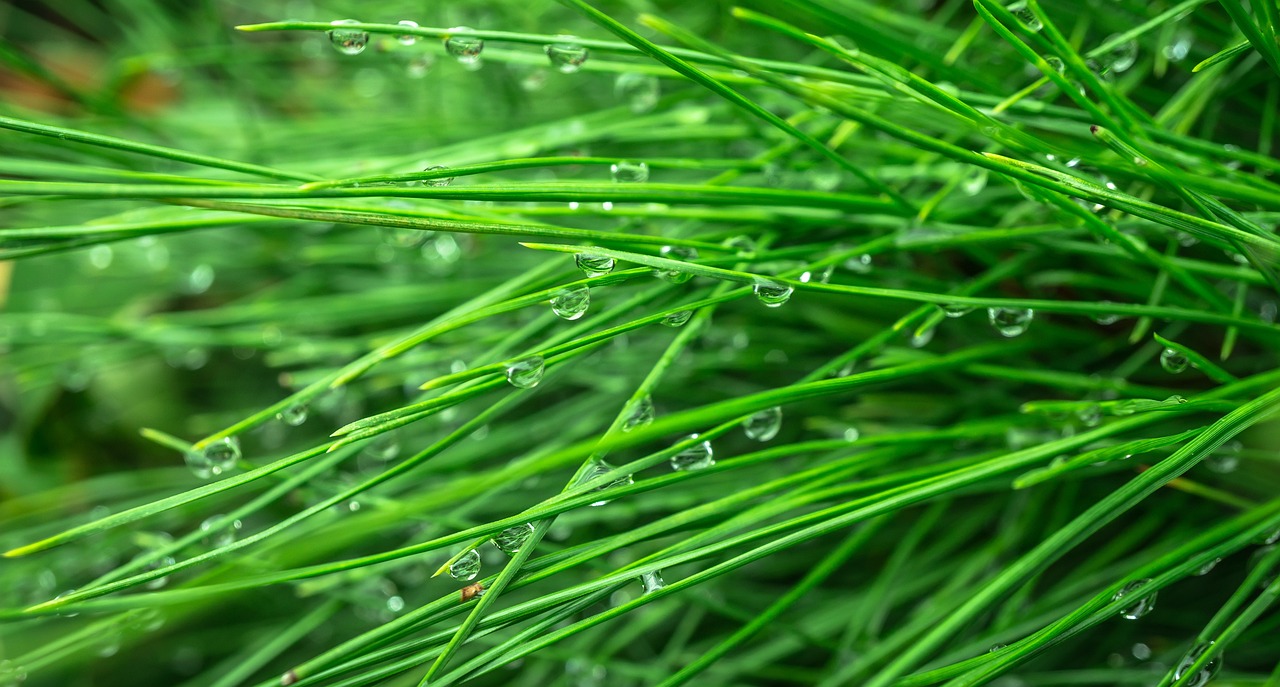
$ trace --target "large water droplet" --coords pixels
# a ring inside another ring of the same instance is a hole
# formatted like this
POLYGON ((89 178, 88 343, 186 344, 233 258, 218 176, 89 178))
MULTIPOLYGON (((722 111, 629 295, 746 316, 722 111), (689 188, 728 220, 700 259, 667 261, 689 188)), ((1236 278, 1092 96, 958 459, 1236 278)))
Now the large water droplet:
MULTIPOLYGON (((1120 616, 1126 619, 1133 620, 1139 619, 1154 610, 1157 597, 1157 592, 1152 592, 1133 601, 1133 603, 1121 609, 1120 616)), ((1153 581, 1147 578, 1130 582, 1125 585, 1113 595, 1113 600, 1118 600, 1135 596, 1139 591, 1153 581)))
POLYGON ((526 389, 536 387, 543 377, 545 368, 542 356, 532 356, 510 363, 506 369, 506 378, 514 387, 526 389))
POLYGON ((518 553, 534 532, 534 526, 530 522, 504 529, 491 540, 496 547, 508 555, 513 556, 518 553))
POLYGON ((671 313, 665 316, 661 321, 663 325, 675 328, 681 327, 689 321, 693 315, 693 311, 689 310, 683 310, 677 312, 671 313))
POLYGON ((1161 367, 1167 372, 1174 374, 1178 374, 1184 371, 1188 367, 1189 363, 1188 357, 1176 349, 1170 348, 1165 348, 1162 352, 1160 358, 1161 367))
POLYGON ((184 456, 184 460, 195 476, 202 479, 206 479, 218 476, 232 469, 241 456, 239 441, 236 437, 226 437, 208 445, 201 450, 190 450, 184 456))
POLYGON ((1043 29, 1043 23, 1027 6, 1026 2, 1018 2, 1006 8, 1013 14, 1017 20, 1025 26, 1029 31, 1038 32, 1043 29))
POLYGON ((938 305, 946 317, 951 318, 959 318, 973 311, 976 306, 961 304, 949 304, 938 305))
POLYGON ((290 426, 299 426, 307 420, 309 411, 307 405, 303 404, 295 404, 277 413, 276 418, 280 421, 290 426))
POLYGON ((659 571, 656 570, 651 572, 642 573, 639 579, 642 585, 644 594, 652 593, 665 587, 665 583, 659 571))
POLYGON ((545 46, 545 52, 550 62, 551 66, 562 73, 569 74, 579 71, 583 63, 587 60, 589 53, 585 47, 573 42, 571 36, 557 36, 558 42, 545 46))
MULTIPOLYGON (((588 469, 583 472, 578 481, 579 484, 588 482, 615 469, 613 465, 601 459, 597 458, 592 460, 591 464, 588 469)), ((634 480, 632 475, 625 475, 604 484, 594 489, 593 492, 604 492, 619 487, 627 486, 633 484, 634 480)), ((589 504, 594 508, 608 504, 609 499, 602 499, 589 504)))
MULTIPOLYGON (((696 249, 690 247, 676 246, 664 246, 659 250, 662 257, 684 261, 696 260, 698 256, 696 249)), ((687 282, 692 278, 692 274, 678 269, 659 269, 654 272, 659 277, 673 284, 679 284, 687 282)))
MULTIPOLYGON (((671 457, 670 462, 674 471, 687 471, 704 469, 714 465, 713 450, 709 441, 702 441, 696 443, 671 457)), ((685 440, 694 440, 698 438, 699 434, 690 434, 685 440)))
POLYGON ((450 576, 457 580, 466 581, 473 580, 478 574, 481 568, 481 557, 477 550, 473 549, 468 551, 461 557, 450 565, 448 569, 450 576))
POLYGON ((788 301, 794 290, 792 286, 783 283, 766 280, 758 280, 753 287, 753 291, 759 301, 767 307, 774 308, 779 307, 788 301))
POLYGON ((649 168, 646 162, 620 161, 612 164, 610 168, 612 180, 617 183, 640 183, 648 181, 649 177, 649 168))
MULTIPOLYGON (((1195 646, 1186 653, 1175 668, 1173 674, 1174 680, 1178 680, 1186 676, 1194 664, 1207 652, 1213 647, 1214 642, 1208 641, 1195 646)), ((1217 655, 1185 682, 1186 687, 1203 687, 1208 684, 1221 668, 1221 655, 1217 655)))
MULTIPOLYGON (((362 53, 369 42, 369 33, 363 30, 334 28, 328 31, 328 37, 335 50, 344 55, 356 55, 362 53)), ((360 20, 350 19, 331 21, 331 25, 337 27, 354 24, 360 24, 360 20)))
POLYGON ((1028 328, 1034 316, 1033 310, 1025 308, 988 307, 989 321, 999 334, 1008 338, 1016 337, 1024 333, 1028 328))
POLYGON ((776 406, 758 412, 750 416, 743 424, 744 433, 750 439, 761 442, 766 442, 776 437, 781 428, 782 416, 782 411, 780 407, 776 406))
MULTIPOLYGON (((402 45, 408 46, 415 45, 417 38, 417 36, 413 34, 404 34, 396 36, 397 41, 402 45)), ((415 29, 419 28, 419 24, 411 20, 402 20, 396 23, 403 27, 415 29)))
POLYGON ((585 285, 578 285, 559 290, 550 300, 551 308, 556 315, 567 320, 576 320, 582 317, 588 310, 590 303, 590 289, 585 285))
POLYGON ((628 72, 619 75, 615 81, 614 90, 616 97, 625 102, 631 111, 638 114, 648 112, 654 109, 660 96, 660 84, 658 78, 653 75, 628 72))
POLYGON ((204 534, 203 541, 209 548, 219 548, 230 545, 236 541, 239 531, 244 527, 240 519, 228 520, 226 515, 215 515, 208 518, 201 523, 199 529, 204 534))
POLYGON ((656 415, 654 405, 650 396, 646 394, 631 404, 621 429, 624 432, 629 432, 635 429, 649 425, 654 419, 656 415))
MULTIPOLYGON (((445 38, 444 44, 446 51, 464 65, 478 63, 485 44, 482 39, 473 37, 450 35, 445 38)), ((473 31, 470 27, 461 26, 455 27, 450 31, 473 31)))
MULTIPOLYGON (((1135 40, 1129 39, 1117 45, 1109 51, 1105 58, 1108 71, 1116 73, 1123 72, 1129 69, 1136 63, 1138 52, 1138 45, 1135 40)), ((1104 42, 1108 42, 1117 35, 1107 36, 1104 42)))
POLYGON ((614 269, 616 262, 612 257, 587 253, 577 253, 575 256, 575 264, 588 277, 596 277, 608 274, 614 269))

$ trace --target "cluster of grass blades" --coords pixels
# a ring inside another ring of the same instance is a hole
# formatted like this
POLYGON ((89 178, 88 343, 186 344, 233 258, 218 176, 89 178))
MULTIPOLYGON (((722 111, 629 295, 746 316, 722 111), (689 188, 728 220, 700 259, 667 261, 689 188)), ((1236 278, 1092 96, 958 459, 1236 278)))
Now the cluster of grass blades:
POLYGON ((655 0, 305 2, 69 0, 7 5, 0 18, 0 553, 0 685, 365 686, 985 685, 1280 686, 1280 327, 1280 188, 1273 148, 1280 105, 1280 11, 1273 0, 751 0, 743 5, 655 0))

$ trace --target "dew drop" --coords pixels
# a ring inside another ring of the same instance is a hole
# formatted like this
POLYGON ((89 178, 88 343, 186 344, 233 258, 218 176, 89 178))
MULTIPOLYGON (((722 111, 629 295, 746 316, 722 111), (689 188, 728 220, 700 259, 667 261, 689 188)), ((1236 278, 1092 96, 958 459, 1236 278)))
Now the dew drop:
POLYGON ((630 407, 626 418, 621 428, 622 432, 629 432, 635 429, 647 426, 652 423, 656 415, 654 405, 651 396, 647 394, 632 403, 630 407))
MULTIPOLYGON (((713 450, 709 441, 702 441, 696 443, 671 457, 670 462, 674 471, 688 471, 704 469, 714 465, 713 450)), ((684 440, 694 440, 698 438, 699 434, 691 434, 684 440)))
POLYGON ((872 259, 870 254, 863 254, 862 255, 851 257, 845 260, 843 264, 844 268, 852 272, 859 274, 868 274, 872 269, 872 259))
POLYGON ((1190 360, 1182 353, 1172 348, 1165 348, 1162 352, 1160 358, 1161 367, 1167 372, 1174 374, 1178 374, 1186 370, 1190 360))
POLYGON ((1194 574, 1196 576, 1202 576, 1207 574, 1213 570, 1222 560, 1219 556, 1202 565, 1194 574))
MULTIPOLYGON (((357 55, 363 52, 368 44, 369 38, 368 32, 361 30, 336 28, 328 31, 329 40, 336 51, 344 55, 357 55)), ((358 20, 350 19, 331 21, 331 25, 337 27, 362 23, 358 20)))
MULTIPOLYGON (((448 187, 454 180, 454 176, 438 176, 433 178, 423 180, 424 185, 432 187, 448 187)), ((440 173, 449 168, 442 165, 432 165, 423 169, 423 172, 432 173, 440 173)))
POLYGON ((1033 310, 1025 308, 988 307, 988 317, 991 324, 1001 336, 1009 338, 1016 337, 1026 332, 1034 316, 1033 310))
POLYGON ((277 413, 276 418, 285 424, 291 426, 299 426, 307 420, 309 411, 308 406, 304 404, 295 404, 277 413))
POLYGON ((768 280, 758 280, 753 287, 753 291, 760 303, 767 307, 776 308, 786 303, 795 289, 790 285, 768 280))
POLYGON ((612 164, 610 168, 612 179, 615 183, 642 183, 648 181, 649 177, 649 168, 646 162, 624 161, 620 161, 612 164))
POLYGON ((639 577, 643 590, 644 594, 652 593, 665 587, 665 583, 659 571, 655 571, 644 573, 639 577))
POLYGON ((562 73, 569 74, 579 71, 583 63, 587 60, 589 53, 586 48, 573 42, 571 36, 556 36, 559 42, 547 45, 544 49, 552 67, 562 73))
MULTIPOLYGON (((445 37, 444 45, 447 52, 458 60, 459 64, 472 65, 478 63, 485 44, 482 39, 468 36, 450 36, 445 37)), ((473 31, 473 29, 463 26, 458 26, 449 31, 473 31)))
POLYGON ((984 168, 975 168, 967 174, 960 184, 960 188, 961 192, 968 196, 975 196, 984 190, 988 181, 988 171, 984 168))
MULTIPOLYGON (((1142 596, 1129 605, 1121 609, 1120 616, 1125 619, 1136 620, 1146 615, 1154 610, 1157 597, 1157 592, 1152 592, 1148 595, 1142 596)), ((1143 579, 1130 582, 1125 585, 1113 595, 1113 600, 1118 600, 1130 597, 1150 583, 1151 579, 1143 579)))
MULTIPOLYGON (((417 36, 413 34, 403 34, 395 36, 400 45, 409 46, 416 44, 417 36)), ((403 27, 414 29, 419 28, 419 24, 411 20, 402 20, 396 23, 403 27)))
POLYGON ((478 574, 481 568, 481 558, 478 550, 472 549, 467 552, 449 566, 448 571, 451 577, 458 580, 465 581, 473 580, 478 574))
POLYGON ((557 316, 570 321, 580 319, 587 311, 590 304, 590 289, 585 285, 578 285, 559 290, 550 300, 550 304, 553 311, 557 316))
POLYGON ((208 445, 201 450, 192 450, 185 453, 184 460, 195 476, 202 479, 206 479, 218 476, 232 469, 241 456, 239 441, 236 437, 226 437, 208 445))
MULTIPOLYGON (((1117 45, 1110 50, 1106 57, 1107 65, 1109 71, 1117 73, 1130 69, 1136 62, 1139 48, 1136 40, 1130 39, 1117 45)), ((1103 41, 1108 42, 1117 36, 1113 34, 1103 41)))
MULTIPOLYGON (((1179 680, 1188 674, 1193 665, 1207 652, 1213 647, 1214 642, 1208 641, 1195 646, 1186 653, 1175 668, 1173 674, 1174 681, 1179 680)), ((1213 658, 1185 682, 1186 687, 1203 687, 1209 683, 1221 668, 1221 654, 1213 658)))
POLYGON ((1040 32, 1043 28, 1043 23, 1027 6, 1025 2, 1017 2, 1007 8, 1015 17, 1022 24, 1031 32, 1040 32))
POLYGON ((691 318, 693 314, 693 310, 683 310, 677 312, 671 313, 665 316, 661 321, 663 325, 674 328, 680 327, 687 323, 691 318))
POLYGON ((640 114, 652 111, 656 106, 660 96, 661 87, 658 78, 653 75, 628 72, 619 75, 614 84, 614 92, 616 97, 624 102, 633 113, 640 114))
POLYGON ((589 278, 602 276, 611 272, 614 268, 616 263, 614 258, 606 256, 587 253, 577 253, 574 258, 576 266, 589 278))
POLYGON ((939 307, 947 318, 958 318, 970 313, 975 309, 975 306, 960 304, 942 304, 939 307))
POLYGON ((204 534, 203 541, 209 548, 219 548, 230 545, 236 541, 239 531, 243 528, 243 524, 238 518, 228 522, 225 515, 215 515, 208 518, 201 523, 199 529, 204 534))
POLYGON ((524 389, 536 387, 543 377, 545 368, 544 359, 540 356, 532 356, 510 363, 506 369, 506 379, 513 386, 524 389))
MULTIPOLYGON (((660 255, 667 258, 684 261, 691 261, 698 259, 698 252, 694 248, 678 246, 663 246, 660 250, 660 255)), ((654 273, 659 277, 673 284, 680 284, 689 281, 693 275, 679 269, 658 269, 654 273)))
MULTIPOLYGON (((595 458, 588 469, 583 472, 578 481, 579 484, 588 482, 614 470, 615 466, 599 458, 595 458)), ((595 492, 601 492, 620 487, 628 486, 634 483, 633 475, 625 475, 594 489, 595 492)), ((589 504, 594 508, 608 504, 610 499, 602 499, 589 504)))
POLYGON ((1236 471, 1240 463, 1240 455, 1243 448, 1241 442, 1233 440, 1225 443, 1204 459, 1205 467, 1211 471, 1220 474, 1228 474, 1236 471))
POLYGON ((517 554, 534 533, 534 526, 530 522, 504 529, 492 539, 493 544, 500 550, 510 556, 517 554))
POLYGON ((780 431, 782 420, 782 411, 780 407, 774 406, 751 415, 743 422, 743 429, 746 436, 750 439, 761 442, 771 441, 780 431))

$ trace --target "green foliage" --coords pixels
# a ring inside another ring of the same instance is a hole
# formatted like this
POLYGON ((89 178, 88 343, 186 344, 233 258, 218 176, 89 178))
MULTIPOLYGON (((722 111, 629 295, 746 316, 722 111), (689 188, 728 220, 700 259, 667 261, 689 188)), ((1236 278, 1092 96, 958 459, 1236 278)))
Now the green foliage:
POLYGON ((410 3, 77 0, 6 8, 0 55, 0 497, 0 687, 15 685, 719 685, 1278 685, 1280 526, 1279 189, 1273 152, 1280 101, 1280 12, 1273 1, 756 0, 747 7, 659 0, 410 3))

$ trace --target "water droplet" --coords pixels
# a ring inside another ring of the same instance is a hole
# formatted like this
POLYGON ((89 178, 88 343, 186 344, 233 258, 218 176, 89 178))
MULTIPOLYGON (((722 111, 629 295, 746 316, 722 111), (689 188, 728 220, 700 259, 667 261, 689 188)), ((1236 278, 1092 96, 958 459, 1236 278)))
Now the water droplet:
POLYGON ((931 327, 921 331, 917 331, 910 336, 909 345, 913 348, 922 348, 932 341, 936 332, 936 327, 931 327))
MULTIPOLYGON (((173 544, 173 538, 165 532, 157 532, 155 533, 140 533, 134 536, 143 544, 144 551, 135 556, 133 560, 138 560, 148 556, 148 552, 163 549, 173 544)), ((147 562, 144 567, 146 571, 155 571, 175 564, 176 560, 173 555, 164 555, 147 562)), ((144 585, 146 589, 158 589, 164 587, 167 583, 167 575, 149 580, 144 585)))
POLYGON ((761 442, 771 441, 780 431, 782 419, 782 411, 780 407, 775 406, 755 413, 746 419, 743 424, 744 433, 750 439, 761 442))
POLYGON ((203 521, 198 529, 205 534, 203 541, 209 548, 219 548, 230 545, 236 541, 239 532, 243 526, 242 522, 237 518, 227 523, 225 515, 214 515, 203 521))
POLYGON ((1100 424, 1102 415, 1101 406, 1096 403, 1091 403, 1078 407, 1075 412, 1076 417, 1085 427, 1094 427, 1100 424))
MULTIPOLYGON (((424 185, 432 187, 448 187, 454 180, 453 176, 445 177, 441 176, 423 180, 424 185)), ((429 173, 440 172, 448 169, 448 166, 438 165, 431 165, 422 170, 429 173)))
POLYGON ((307 420, 309 410, 307 405, 303 404, 297 404, 289 407, 276 414, 276 418, 280 421, 290 426, 299 426, 307 420))
POLYGON ((1008 647, 1006 644, 998 644, 1000 643, 992 645, 988 650, 988 653, 996 653, 1008 647))
POLYGON ((23 683, 27 678, 27 672, 25 668, 17 664, 11 660, 2 660, 0 663, 0 685, 7 687, 23 683))
MULTIPOLYGON (((121 630, 117 627, 113 627, 105 630, 97 637, 98 646, 95 651, 97 655, 104 658, 113 656, 118 653, 121 646, 121 630)), ((3 679, 0 677, 0 685, 4 685, 3 679)))
POLYGON ((199 264, 189 273, 183 286, 185 292, 191 295, 197 295, 205 293, 211 286, 215 278, 215 271, 213 267, 207 264, 199 264))
POLYGON ((526 523, 503 530, 492 539, 493 544, 499 549, 510 556, 516 555, 533 534, 534 530, 532 523, 526 523))
POLYGON ((655 571, 644 573, 639 578, 643 588, 643 593, 646 594, 659 590, 665 587, 665 583, 659 571, 655 571))
POLYGON ((545 52, 550 62, 551 66, 562 73, 569 74, 579 71, 583 63, 587 60, 589 53, 586 48, 573 42, 573 36, 556 36, 559 42, 545 46, 545 52))
POLYGON ((91 266, 98 270, 105 270, 111 265, 114 255, 112 248, 107 245, 95 245, 88 252, 88 259, 91 266))
POLYGON ((1027 7, 1025 2, 1017 2, 1007 8, 1015 17, 1019 21, 1031 32, 1040 32, 1043 28, 1043 22, 1027 7))
POLYGON ((1194 574, 1196 576, 1202 576, 1207 574, 1213 570, 1222 560, 1219 556, 1202 565, 1194 574))
POLYGON ((1174 33, 1169 42, 1161 48, 1162 55, 1172 62, 1176 62, 1186 58, 1192 46, 1195 35, 1186 29, 1180 29, 1174 33))
MULTIPOLYGON (((599 458, 595 458, 588 469, 583 472, 578 481, 579 484, 588 482, 615 469, 613 465, 599 458)), ((619 487, 628 486, 634 483, 633 475, 625 475, 594 489, 593 492, 602 492, 619 487)), ((602 499, 589 504, 594 508, 608 504, 610 499, 602 499)))
POLYGON ((642 183, 648 181, 649 177, 649 168, 646 162, 620 161, 612 164, 610 168, 612 180, 617 183, 642 183))
POLYGON ((196 477, 203 479, 218 476, 232 469, 241 456, 239 441, 236 437, 226 437, 208 445, 201 450, 193 450, 186 452, 184 458, 186 463, 196 477))
POLYGON ((1108 313, 1093 315, 1094 320, 1098 325, 1108 326, 1113 324, 1121 319, 1119 315, 1108 313))
POLYGON ((692 310, 684 310, 666 315, 661 321, 663 325, 670 327, 677 328, 682 326, 690 320, 693 314, 692 310))
POLYGON ((859 274, 868 274, 872 269, 872 257, 868 254, 862 254, 862 255, 851 257, 845 260, 843 264, 844 268, 852 272, 859 274))
POLYGON ((557 316, 570 321, 580 319, 587 311, 590 304, 590 289, 585 285, 578 285, 559 290, 550 300, 550 304, 553 311, 557 316))
POLYGON ((960 185, 960 189, 966 196, 975 196, 986 188, 988 180, 988 171, 984 168, 975 168, 968 173, 960 185))
MULTIPOLYGON (((483 39, 466 36, 456 36, 450 35, 445 38, 444 45, 447 52, 456 58, 459 63, 466 65, 478 64, 484 45, 483 39)), ((461 26, 450 29, 450 31, 473 31, 470 27, 461 26)))
MULTIPOLYGON (((335 28, 328 31, 328 37, 335 50, 344 55, 357 55, 363 52, 369 41, 369 36, 368 32, 361 30, 335 28)), ((331 25, 336 27, 362 23, 358 20, 350 19, 331 21, 331 25)))
POLYGON ((518 388, 527 389, 536 387, 543 377, 545 368, 542 356, 532 356, 510 363, 506 369, 506 377, 509 383, 518 388))
MULTIPOLYGON (((670 462, 674 471, 687 471, 704 469, 714 465, 713 450, 709 441, 701 441, 694 444, 671 457, 670 462)), ((690 434, 685 440, 694 440, 698 438, 699 434, 690 434)))
POLYGON ((465 581, 473 580, 478 574, 481 568, 481 558, 478 550, 472 549, 467 552, 449 566, 448 571, 451 577, 458 580, 465 581))
POLYGON ((393 459, 399 455, 401 449, 399 441, 393 434, 384 434, 374 439, 363 449, 362 454, 374 460, 383 461, 388 461, 393 459))
POLYGON ((970 313, 975 309, 975 306, 960 304, 942 304, 939 307, 947 318, 958 318, 970 313))
POLYGON ((1240 463, 1240 455, 1243 449, 1241 442, 1233 440, 1225 443, 1204 459, 1204 463, 1207 469, 1218 474, 1228 474, 1236 471, 1240 463))
POLYGON ((647 394, 630 404, 626 418, 621 428, 622 432, 629 432, 637 428, 644 427, 652 423, 656 415, 654 405, 651 396, 647 394))
POLYGON ((1016 337, 1026 332, 1034 316, 1033 310, 1026 308, 988 307, 989 321, 999 334, 1008 338, 1016 337))
MULTIPOLYGON (((417 36, 413 34, 403 34, 396 37, 397 41, 402 45, 409 46, 416 44, 417 36)), ((419 24, 411 20, 401 20, 396 24, 409 28, 415 29, 419 28, 419 24)))
MULTIPOLYGON (((1152 592, 1148 595, 1143 596, 1121 610, 1120 615, 1124 619, 1135 620, 1141 618, 1154 610, 1157 597, 1157 592, 1152 592)), ((1125 585, 1112 596, 1114 600, 1130 597, 1153 581, 1147 578, 1130 582, 1125 585)))
MULTIPOLYGON (((1213 647, 1214 642, 1208 641, 1197 645, 1187 652, 1174 669, 1173 676, 1175 681, 1183 678, 1200 658, 1213 647)), ((1188 687, 1203 687, 1208 684, 1221 668, 1221 654, 1214 657, 1184 683, 1188 687)))
POLYGON ((429 53, 421 53, 412 56, 407 61, 405 67, 406 75, 411 78, 416 79, 420 79, 426 76, 435 64, 435 56, 429 53))
POLYGON ((617 98, 625 102, 632 112, 638 114, 645 113, 653 110, 659 100, 661 87, 658 78, 654 75, 629 72, 619 75, 615 81, 614 92, 617 98))
POLYGON ((1188 367, 1189 361, 1187 357, 1182 353, 1172 348, 1165 348, 1162 352, 1160 358, 1161 367, 1167 372, 1174 374, 1178 374, 1184 371, 1188 367))
MULTIPOLYGON (((1135 40, 1129 39, 1117 45, 1109 51, 1106 57, 1107 67, 1109 71, 1117 73, 1126 71, 1136 63, 1138 52, 1138 45, 1135 40)), ((1108 42, 1117 36, 1113 34, 1102 42, 1108 42)))
MULTIPOLYGON (((678 246, 663 246, 660 250, 661 257, 684 261, 691 261, 698 259, 698 252, 694 248, 678 246)), ((687 282, 692 278, 692 274, 678 269, 659 269, 655 271, 657 276, 673 284, 679 284, 687 282)))
POLYGON ((767 307, 774 308, 779 307, 788 301, 795 289, 790 285, 767 280, 758 280, 753 287, 753 291, 759 301, 767 307))
POLYGON ((614 269, 616 263, 614 259, 607 256, 595 255, 588 253, 577 253, 575 256, 575 263, 578 268, 584 272, 587 277, 596 277, 608 274, 614 269))

